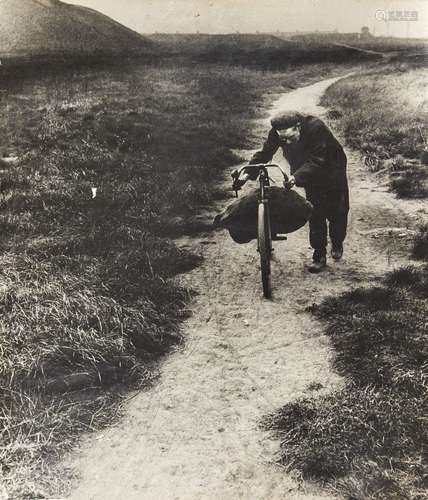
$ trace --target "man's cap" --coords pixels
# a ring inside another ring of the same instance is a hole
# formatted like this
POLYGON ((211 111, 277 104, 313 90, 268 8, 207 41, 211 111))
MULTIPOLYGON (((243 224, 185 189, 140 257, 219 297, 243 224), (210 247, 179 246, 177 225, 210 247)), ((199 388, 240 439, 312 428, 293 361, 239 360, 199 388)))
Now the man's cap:
POLYGON ((289 128, 295 126, 297 122, 302 122, 306 116, 298 111, 283 111, 274 116, 271 120, 271 124, 273 128, 277 130, 281 130, 289 128))

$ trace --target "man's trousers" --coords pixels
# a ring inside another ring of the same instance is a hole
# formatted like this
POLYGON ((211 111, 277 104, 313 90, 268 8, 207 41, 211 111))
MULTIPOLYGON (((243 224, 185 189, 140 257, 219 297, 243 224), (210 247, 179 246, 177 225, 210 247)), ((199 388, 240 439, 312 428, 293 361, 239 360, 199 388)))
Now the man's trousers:
POLYGON ((319 188, 313 189, 306 189, 306 199, 311 202, 314 207, 313 215, 309 221, 310 239, 310 243, 319 258, 326 255, 327 237, 329 235, 333 247, 341 247, 346 236, 349 205, 349 192, 347 184, 343 188, 337 189, 323 189, 319 188))

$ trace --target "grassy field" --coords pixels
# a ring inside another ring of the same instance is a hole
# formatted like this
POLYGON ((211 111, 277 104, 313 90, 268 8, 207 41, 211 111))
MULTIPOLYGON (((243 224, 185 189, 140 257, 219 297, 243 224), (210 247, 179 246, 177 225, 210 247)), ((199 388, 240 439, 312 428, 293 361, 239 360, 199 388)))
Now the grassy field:
POLYGON ((222 195, 214 184, 224 170, 239 160, 230 150, 255 146, 251 120, 263 113, 270 92, 278 92, 331 75, 336 65, 315 65, 295 67, 286 73, 210 65, 197 68, 181 65, 147 66, 136 64, 124 67, 65 69, 40 76, 4 77, 1 82, 1 174, 0 190, 2 245, 0 277, 1 336, 0 387, 1 472, 8 491, 14 498, 39 497, 61 489, 49 473, 52 463, 72 445, 80 432, 99 428, 115 417, 124 390, 149 383, 157 373, 153 362, 181 341, 179 325, 192 292, 179 286, 174 276, 199 264, 200 256, 181 251, 166 237, 197 229, 191 222, 197 208, 222 195), (92 198, 92 188, 97 188, 96 198, 92 198))
POLYGON ((305 43, 282 39, 281 37, 270 34, 222 34, 218 35, 200 34, 155 34, 148 37, 154 42, 158 44, 159 49, 164 56, 184 55, 198 63, 217 63, 242 66, 261 69, 277 70, 281 69, 287 70, 291 64, 326 63, 346 63, 350 61, 356 61, 366 62, 378 59, 378 56, 335 45, 331 43, 305 43))
POLYGON ((428 110, 426 102, 426 89, 428 78, 425 67, 399 63, 379 67, 366 73, 356 75, 341 81, 329 88, 322 102, 331 109, 330 118, 337 120, 337 124, 342 130, 348 145, 360 151, 367 166, 373 172, 380 171, 390 179, 390 188, 400 197, 419 198, 428 196, 428 110))
POLYGON ((410 267, 388 274, 381 286, 357 289, 336 298, 330 298, 312 309, 313 314, 326 323, 326 331, 335 350, 334 366, 338 373, 346 377, 347 383, 343 389, 326 396, 309 398, 288 404, 275 415, 271 416, 266 425, 277 432, 281 438, 282 459, 285 465, 301 472, 304 477, 325 481, 334 489, 347 498, 357 500, 424 499, 426 494, 428 466, 425 453, 428 440, 426 421, 428 396, 426 383, 428 319, 428 267, 410 267))
POLYGON ((0 281, 1 332, 0 391, 1 474, 8 491, 14 498, 38 497, 59 491, 64 477, 53 479, 51 467, 64 451, 72 446, 81 432, 100 428, 115 418, 127 389, 150 383, 156 375, 156 361, 181 342, 180 327, 193 291, 181 288, 175 276, 200 264, 201 257, 178 249, 169 237, 208 229, 195 223, 197 208, 225 195, 215 186, 223 171, 240 161, 231 150, 256 147, 260 140, 254 136, 252 120, 264 114, 270 96, 350 69, 338 66, 336 59, 354 63, 346 50, 336 49, 318 54, 311 48, 309 60, 336 61, 303 65, 299 52, 290 52, 284 60, 284 47, 270 47, 271 40, 263 44, 251 42, 245 50, 209 47, 213 58, 200 52, 186 56, 205 63, 194 66, 187 59, 163 52, 160 64, 131 64, 106 67, 44 67, 44 77, 25 67, 0 75, 0 191, 2 242, 0 281), (223 62, 208 65, 209 60, 223 62))
POLYGON ((410 50, 413 51, 424 51, 427 47, 428 39, 408 38, 377 36, 358 38, 358 34, 344 33, 332 33, 328 34, 316 33, 310 34, 298 34, 287 38, 299 43, 314 46, 324 45, 337 43, 344 44, 362 49, 383 52, 388 52, 395 51, 402 52, 410 50))

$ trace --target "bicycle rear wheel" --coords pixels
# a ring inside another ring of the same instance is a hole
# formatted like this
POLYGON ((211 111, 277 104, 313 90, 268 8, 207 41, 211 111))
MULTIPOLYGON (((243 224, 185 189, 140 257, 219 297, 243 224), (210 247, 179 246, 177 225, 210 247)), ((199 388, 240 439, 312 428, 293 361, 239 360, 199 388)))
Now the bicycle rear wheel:
POLYGON ((265 298, 271 298, 271 238, 270 223, 267 208, 264 203, 260 203, 258 209, 258 248, 260 255, 261 275, 262 279, 263 293, 265 298))

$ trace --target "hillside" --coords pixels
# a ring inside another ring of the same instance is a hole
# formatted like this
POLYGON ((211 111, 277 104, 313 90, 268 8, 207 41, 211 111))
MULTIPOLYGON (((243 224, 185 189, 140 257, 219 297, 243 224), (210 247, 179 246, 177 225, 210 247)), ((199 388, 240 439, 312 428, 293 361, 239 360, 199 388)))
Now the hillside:
POLYGON ((148 35, 149 39, 157 44, 160 54, 170 56, 180 55, 191 58, 195 63, 221 63, 275 69, 282 69, 291 64, 314 63, 337 63, 380 57, 375 54, 368 54, 363 51, 357 52, 353 48, 343 47, 328 43, 312 45, 293 40, 286 40, 272 34, 257 33, 211 34, 156 34, 148 35))
POLYGON ((295 46, 295 43, 290 43, 273 35, 267 34, 151 34, 150 39, 160 44, 164 50, 167 50, 173 53, 202 53, 215 50, 250 51, 264 50, 268 49, 275 50, 284 49, 295 46))
POLYGON ((67 4, 58 0, 0 0, 0 53, 2 57, 32 56, 63 53, 81 55, 86 55, 95 53, 114 54, 127 52, 133 54, 148 51, 153 47, 153 43, 142 36, 100 13, 91 9, 67 4))

